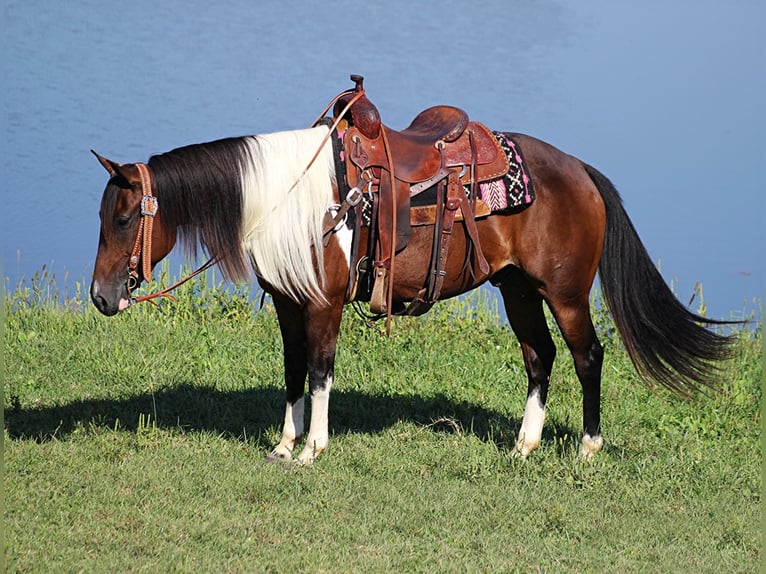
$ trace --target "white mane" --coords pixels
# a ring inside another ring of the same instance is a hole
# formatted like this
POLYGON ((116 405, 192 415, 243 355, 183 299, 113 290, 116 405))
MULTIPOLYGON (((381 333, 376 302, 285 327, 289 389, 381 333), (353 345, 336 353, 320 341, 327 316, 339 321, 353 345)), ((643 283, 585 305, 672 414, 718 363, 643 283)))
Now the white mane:
POLYGON ((321 287, 325 281, 323 261, 322 236, 324 213, 333 202, 334 164, 331 141, 327 140, 308 172, 303 173, 328 131, 327 126, 269 134, 246 138, 253 164, 242 173, 243 204, 242 233, 244 248, 250 254, 257 274, 274 287, 297 301, 309 299, 325 301, 321 287))

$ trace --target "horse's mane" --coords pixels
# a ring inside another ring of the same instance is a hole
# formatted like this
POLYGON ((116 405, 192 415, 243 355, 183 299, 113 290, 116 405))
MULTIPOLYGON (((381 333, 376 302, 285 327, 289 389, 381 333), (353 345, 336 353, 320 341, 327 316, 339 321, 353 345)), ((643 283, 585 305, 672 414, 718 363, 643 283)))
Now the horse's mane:
POLYGON ((230 138, 182 147, 150 158, 149 163, 154 173, 164 226, 179 229, 182 243, 187 252, 195 255, 199 245, 211 256, 218 256, 224 276, 235 281, 244 280, 255 270, 258 276, 280 291, 299 301, 310 297, 323 300, 321 285, 324 281, 322 249, 311 249, 315 245, 321 245, 323 215, 333 199, 334 164, 330 145, 326 144, 309 171, 303 173, 327 132, 326 127, 249 137, 230 138))
POLYGON ((240 232, 243 201, 241 189, 241 174, 252 161, 249 155, 249 148, 243 144, 243 138, 229 138, 207 143, 190 145, 151 157, 148 162, 154 173, 163 224, 168 229, 178 228, 181 241, 187 253, 196 256, 199 245, 211 256, 226 255, 219 264, 225 276, 234 281, 243 280, 250 274, 251 269, 242 247, 240 232))

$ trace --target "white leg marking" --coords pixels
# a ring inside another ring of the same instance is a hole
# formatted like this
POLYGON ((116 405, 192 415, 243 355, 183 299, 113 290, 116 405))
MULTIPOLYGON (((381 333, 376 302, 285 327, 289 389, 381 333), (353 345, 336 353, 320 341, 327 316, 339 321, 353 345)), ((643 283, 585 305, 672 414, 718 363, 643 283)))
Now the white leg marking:
POLYGON ((330 392, 333 380, 330 376, 326 382, 324 389, 316 391, 311 398, 311 418, 309 431, 305 446, 298 458, 299 462, 303 464, 311 464, 317 456, 327 448, 329 440, 328 420, 330 392))
POLYGON ((603 445, 603 438, 599 435, 592 437, 589 434, 585 433, 582 438, 580 453, 583 458, 588 460, 592 459, 594 455, 600 451, 603 445))
POLYGON ((346 261, 349 266, 351 265, 351 250, 353 234, 352 230, 348 228, 344 222, 335 233, 335 235, 340 245, 345 256, 346 261))
POLYGON ((281 441, 273 450, 269 457, 275 459, 287 460, 291 459, 296 440, 303 434, 304 422, 304 408, 305 402, 304 397, 300 397, 294 404, 287 403, 281 441))
POLYGON ((521 427, 515 449, 515 455, 525 458, 533 451, 538 448, 541 440, 542 432, 545 416, 545 406, 541 403, 538 392, 536 391, 529 395, 527 401, 521 427))

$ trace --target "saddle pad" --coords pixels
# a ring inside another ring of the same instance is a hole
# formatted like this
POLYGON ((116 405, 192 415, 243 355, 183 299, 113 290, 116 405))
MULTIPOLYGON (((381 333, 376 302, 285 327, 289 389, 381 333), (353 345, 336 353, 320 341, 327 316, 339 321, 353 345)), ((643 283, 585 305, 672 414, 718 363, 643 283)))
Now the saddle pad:
MULTIPOLYGON (((497 179, 484 182, 478 184, 478 198, 488 205, 492 213, 526 207, 533 202, 535 198, 534 188, 523 158, 521 148, 513 139, 511 134, 492 131, 495 137, 508 158, 509 170, 505 175, 497 179)), ((411 203, 412 207, 434 205, 436 201, 436 190, 435 186, 412 198, 411 203)), ((466 187, 466 194, 470 193, 470 189, 466 187)))
POLYGON ((535 198, 533 185, 525 164, 520 146, 513 140, 511 134, 499 132, 492 132, 509 159, 509 171, 505 176, 488 182, 479 183, 479 190, 478 197, 488 205, 493 212, 522 207, 531 204, 535 198))

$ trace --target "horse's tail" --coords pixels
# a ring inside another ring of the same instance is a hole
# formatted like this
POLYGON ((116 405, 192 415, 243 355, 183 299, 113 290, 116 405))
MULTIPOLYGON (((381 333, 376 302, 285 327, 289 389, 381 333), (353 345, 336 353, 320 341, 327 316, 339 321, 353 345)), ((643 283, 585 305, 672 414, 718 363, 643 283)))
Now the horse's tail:
POLYGON ((597 187, 605 203, 606 215, 606 229, 599 271, 602 292, 629 355, 638 372, 645 380, 650 379, 684 395, 704 387, 716 388, 720 368, 714 363, 729 358, 732 354, 733 337, 717 334, 706 327, 730 322, 712 320, 692 313, 679 302, 665 282, 649 256, 623 206, 619 193, 609 179, 593 167, 586 165, 585 169, 597 187))

